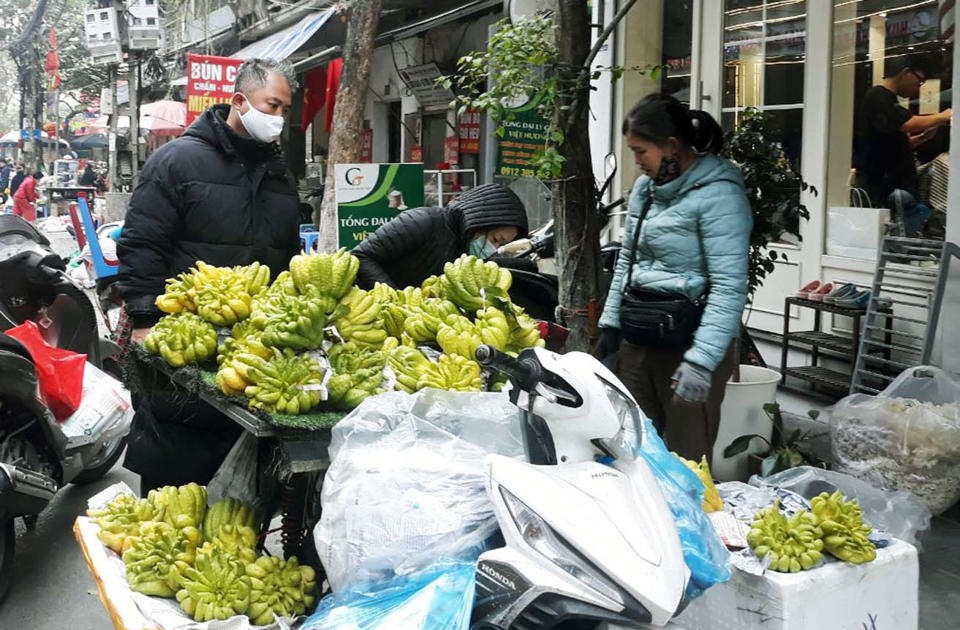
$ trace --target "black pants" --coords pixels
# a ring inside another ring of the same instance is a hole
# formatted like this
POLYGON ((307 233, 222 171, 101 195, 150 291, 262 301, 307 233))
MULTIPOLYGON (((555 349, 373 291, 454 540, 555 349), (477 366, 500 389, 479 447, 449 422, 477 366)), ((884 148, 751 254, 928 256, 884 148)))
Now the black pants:
POLYGON ((150 393, 132 395, 135 412, 123 466, 141 476, 141 496, 151 489, 171 485, 177 486, 192 482, 205 485, 211 480, 231 448, 243 431, 241 427, 218 411, 195 396, 150 393))
POLYGON ((669 449, 690 460, 699 461, 702 455, 706 455, 708 462, 712 462, 713 447, 717 437, 720 421, 720 409, 726 385, 733 371, 735 358, 732 343, 725 356, 712 375, 711 388, 707 401, 703 403, 674 403, 671 385, 673 374, 683 359, 686 348, 667 349, 643 347, 624 342, 620 345, 616 373, 633 395, 640 407, 654 425, 669 449))

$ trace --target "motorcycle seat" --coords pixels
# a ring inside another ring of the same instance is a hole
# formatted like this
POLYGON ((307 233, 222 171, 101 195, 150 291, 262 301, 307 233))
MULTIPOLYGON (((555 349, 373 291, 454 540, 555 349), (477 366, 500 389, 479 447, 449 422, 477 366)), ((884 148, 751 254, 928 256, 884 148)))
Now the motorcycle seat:
POLYGON ((0 333, 0 352, 7 352, 21 356, 33 363, 33 360, 32 356, 26 347, 17 339, 6 334, 0 333))

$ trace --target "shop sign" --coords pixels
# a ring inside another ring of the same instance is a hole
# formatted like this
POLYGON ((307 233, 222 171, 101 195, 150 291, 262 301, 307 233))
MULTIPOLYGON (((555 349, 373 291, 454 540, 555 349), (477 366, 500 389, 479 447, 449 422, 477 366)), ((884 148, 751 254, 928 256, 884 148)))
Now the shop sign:
POLYGON ((536 102, 530 102, 514 110, 514 120, 503 120, 504 134, 498 137, 498 145, 495 175, 514 177, 535 177, 535 170, 531 164, 536 153, 544 150, 547 139, 547 132, 550 122, 540 114, 536 102))
POLYGON ((373 130, 369 128, 363 130, 361 144, 360 156, 359 161, 363 163, 372 163, 373 139, 373 130))
POLYGON ((234 93, 234 87, 237 70, 244 60, 242 59, 193 54, 190 53, 187 60, 187 102, 186 125, 188 126, 201 114, 212 105, 219 103, 226 103, 230 101, 234 93))
POLYGON ((336 198, 338 213, 338 228, 339 246, 351 249, 407 208, 421 207, 424 203, 424 179, 423 164, 339 164, 335 166, 336 198))
POLYGON ((480 139, 481 111, 473 109, 467 109, 459 118, 459 152, 463 154, 479 154, 480 150, 480 139))
POLYGON ((451 165, 459 164, 459 138, 456 136, 446 136, 444 142, 444 162, 451 165))

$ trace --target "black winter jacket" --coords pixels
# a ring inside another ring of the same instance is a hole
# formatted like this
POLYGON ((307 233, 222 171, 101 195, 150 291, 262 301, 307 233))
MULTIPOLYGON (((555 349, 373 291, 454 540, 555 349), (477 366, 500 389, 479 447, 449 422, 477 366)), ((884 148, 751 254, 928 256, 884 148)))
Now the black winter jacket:
POLYGON ((135 328, 150 327, 161 315, 154 305, 155 297, 163 293, 165 280, 187 270, 199 260, 218 266, 245 265, 257 261, 270 266, 273 278, 287 267, 289 261, 299 248, 299 214, 295 182, 277 145, 266 145, 237 135, 225 122, 230 105, 215 105, 202 114, 187 130, 182 137, 159 148, 146 163, 129 204, 117 251, 120 264, 118 285, 135 328))
POLYGON ((405 211, 380 228, 351 251, 361 261, 357 281, 361 288, 369 289, 378 281, 394 287, 419 286, 428 276, 442 274, 444 264, 467 252, 470 238, 476 230, 505 226, 517 227, 521 235, 526 235, 528 228, 526 212, 521 200, 510 190, 496 184, 484 184, 462 194, 446 208, 422 207, 405 211))

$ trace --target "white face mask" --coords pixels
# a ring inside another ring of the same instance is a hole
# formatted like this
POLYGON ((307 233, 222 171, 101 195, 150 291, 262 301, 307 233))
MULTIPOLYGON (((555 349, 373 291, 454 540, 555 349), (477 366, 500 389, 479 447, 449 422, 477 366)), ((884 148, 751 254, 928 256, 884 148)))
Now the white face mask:
POLYGON ((243 95, 249 106, 248 112, 239 114, 242 124, 251 137, 261 142, 272 142, 278 138, 282 131, 284 126, 284 117, 267 114, 254 107, 247 97, 243 95))

